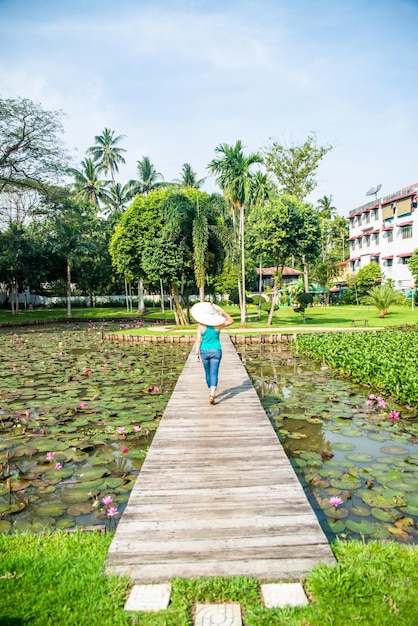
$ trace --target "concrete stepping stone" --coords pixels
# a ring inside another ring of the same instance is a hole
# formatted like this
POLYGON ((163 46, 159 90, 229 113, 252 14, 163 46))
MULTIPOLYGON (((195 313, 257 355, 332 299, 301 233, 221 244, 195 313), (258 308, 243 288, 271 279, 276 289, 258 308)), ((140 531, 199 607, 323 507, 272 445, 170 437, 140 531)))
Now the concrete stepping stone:
POLYGON ((265 584, 261 585, 261 589, 265 606, 268 608, 282 608, 286 606, 301 606, 309 604, 309 603, 302 585, 299 583, 274 583, 272 584, 265 584))
POLYGON ((195 608, 196 608, 195 626, 242 626, 241 612, 241 608, 239 604, 224 604, 220 605, 212 604, 197 604, 195 608))
POLYGON ((169 603, 171 591, 171 583, 164 583, 162 584, 154 584, 134 585, 124 608, 128 611, 158 611, 166 609, 169 603))

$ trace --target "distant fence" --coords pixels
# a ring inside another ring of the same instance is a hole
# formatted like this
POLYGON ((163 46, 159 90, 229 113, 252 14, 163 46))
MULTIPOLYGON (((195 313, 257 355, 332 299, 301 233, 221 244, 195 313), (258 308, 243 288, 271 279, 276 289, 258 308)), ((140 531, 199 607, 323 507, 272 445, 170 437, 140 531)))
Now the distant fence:
MULTIPOLYGON (((155 343, 178 344, 193 344, 195 341, 195 335, 134 335, 122 333, 102 333, 103 340, 113 341, 121 343, 155 343)), ((289 343, 297 337, 297 333, 277 333, 273 334, 243 335, 230 335, 231 341, 236 345, 270 344, 277 343, 289 343)))

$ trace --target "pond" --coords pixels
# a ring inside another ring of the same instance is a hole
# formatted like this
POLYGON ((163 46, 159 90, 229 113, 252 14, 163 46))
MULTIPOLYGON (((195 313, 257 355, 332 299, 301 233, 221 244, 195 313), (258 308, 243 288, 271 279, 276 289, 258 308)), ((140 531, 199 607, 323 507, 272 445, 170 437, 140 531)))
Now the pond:
POLYGON ((324 530, 331 540, 336 537, 393 540, 418 544, 418 427, 415 410, 400 407, 380 396, 368 387, 353 384, 347 379, 335 376, 327 367, 292 356, 277 345, 265 346, 240 346, 239 351, 262 403, 274 426, 324 530))
MULTIPOLYGON (((0 532, 38 532, 47 527, 60 529, 101 525, 106 528, 115 525, 122 514, 154 433, 188 355, 184 348, 177 345, 151 344, 120 345, 102 341, 103 324, 84 324, 9 331, 1 331, 0 337, 0 532)), ((113 330, 108 324, 105 330, 113 330)))
MULTIPOLYGON (((57 326, 0 331, 0 532, 39 532, 46 528, 69 529, 77 526, 114 528, 125 508, 131 491, 166 405, 190 350, 181 344, 117 344, 101 340, 103 324, 57 326)), ((294 356, 276 345, 240 346, 239 351, 265 408, 304 487, 307 496, 329 538, 391 539, 408 543, 418 543, 418 430, 415 413, 381 398, 370 389, 333 375, 331 370, 294 356)))

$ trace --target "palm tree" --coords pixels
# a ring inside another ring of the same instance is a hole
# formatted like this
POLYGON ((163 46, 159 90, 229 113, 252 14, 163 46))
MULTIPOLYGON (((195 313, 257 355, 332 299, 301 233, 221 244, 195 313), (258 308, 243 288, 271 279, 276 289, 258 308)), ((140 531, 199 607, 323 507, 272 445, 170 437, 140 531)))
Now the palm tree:
POLYGON ((247 156, 244 155, 242 142, 238 140, 234 146, 226 144, 220 144, 215 150, 220 156, 212 160, 208 167, 209 171, 217 176, 217 183, 222 190, 231 207, 237 246, 241 253, 241 279, 238 284, 241 315, 241 323, 245 324, 246 312, 245 285, 244 230, 245 209, 251 205, 251 192, 253 181, 253 175, 251 171, 251 166, 257 163, 262 163, 263 159, 259 153, 251 153, 247 156), (238 234, 236 228, 237 216, 238 218, 238 234))
POLYGON ((188 163, 184 163, 182 167, 181 175, 181 179, 177 179, 173 182, 178 183, 181 188, 192 188, 199 189, 203 185, 206 180, 206 178, 197 179, 197 173, 193 171, 192 166, 188 163))
POLYGON ((367 298, 370 304, 374 305, 378 309, 380 318, 383 318, 387 313, 390 305, 395 303, 397 299, 397 295, 393 288, 388 286, 376 286, 371 289, 369 293, 367 298))
POLYGON ((133 196, 130 184, 122 185, 119 183, 112 183, 108 189, 103 190, 102 194, 103 200, 107 210, 103 212, 116 220, 120 218, 133 196))
POLYGON ((326 219, 330 220, 336 215, 337 211, 336 207, 332 205, 332 195, 328 196, 324 195, 322 198, 318 199, 317 204, 318 204, 317 211, 321 219, 326 219))
POLYGON ((107 184, 107 181, 99 178, 100 173, 103 172, 103 166, 99 163, 94 163, 90 158, 86 158, 82 161, 80 170, 72 169, 70 171, 73 175, 75 179, 74 187, 76 200, 87 201, 99 207, 99 200, 104 197, 104 190, 107 184))
POLYGON ((133 194, 143 194, 147 195, 152 190, 167 186, 161 173, 157 172, 154 166, 151 162, 149 156, 144 156, 142 159, 137 161, 137 168, 139 176, 139 180, 130 180, 128 184, 133 194))
POLYGON ((114 136, 114 131, 107 128, 105 128, 102 135, 95 136, 95 145, 87 149, 87 153, 92 155, 94 162, 99 162, 106 173, 110 173, 112 181, 114 183, 114 173, 119 171, 118 168, 119 164, 125 164, 125 160, 121 153, 126 152, 126 150, 118 146, 118 143, 126 136, 124 135, 114 136))

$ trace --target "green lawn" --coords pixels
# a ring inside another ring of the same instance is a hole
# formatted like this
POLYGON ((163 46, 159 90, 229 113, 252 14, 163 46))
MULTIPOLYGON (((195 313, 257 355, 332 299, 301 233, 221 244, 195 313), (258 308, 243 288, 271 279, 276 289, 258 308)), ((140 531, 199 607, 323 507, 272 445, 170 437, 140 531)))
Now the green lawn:
MULTIPOLYGON (((376 308, 365 306, 336 306, 326 307, 316 306, 306 310, 306 322, 304 322, 301 313, 295 313, 292 307, 282 307, 274 313, 272 328, 301 329, 352 328, 351 319, 368 319, 368 328, 380 328, 408 324, 416 324, 418 320, 418 306, 413 312, 410 306, 392 306, 386 316, 381 319, 376 308)), ((67 319, 65 309, 37 309, 30 311, 20 311, 18 315, 13 317, 9 311, 0 309, 0 323, 9 322, 16 323, 40 320, 67 319)), ((74 308, 72 317, 79 319, 121 318, 134 320, 138 318, 138 312, 127 313, 124 308, 116 307, 112 308, 74 308)), ((160 309, 155 308, 150 310, 146 318, 157 318, 163 320, 167 325, 175 327, 173 314, 169 309, 162 314, 160 309)), ((248 320, 244 328, 249 331, 267 327, 268 312, 262 311, 260 320, 252 319, 248 320)), ((229 329, 241 329, 239 307, 234 305, 225 307, 237 322, 229 329)), ((256 313, 258 309, 253 305, 249 305, 247 309, 248 314, 256 313)), ((195 330, 195 324, 190 327, 184 327, 184 330, 195 330)))
POLYGON ((415 547, 391 543, 337 542, 333 547, 338 563, 336 567, 320 565, 313 569, 302 582, 311 604, 305 607, 268 609, 262 604, 259 583, 256 579, 241 577, 221 578, 173 579, 171 601, 167 610, 150 613, 124 611, 124 606, 132 586, 130 579, 104 575, 102 568, 113 535, 89 532, 69 534, 62 531, 48 534, 16 536, 0 535, 0 626, 13 626, 28 624, 35 626, 100 626, 104 625, 191 626, 194 603, 209 603, 240 602, 244 626, 344 626, 352 623, 361 626, 412 626, 418 623, 418 553, 415 547))

